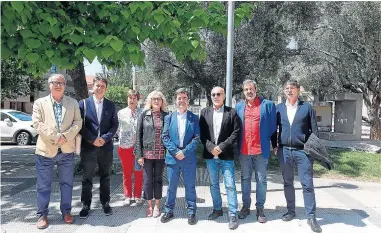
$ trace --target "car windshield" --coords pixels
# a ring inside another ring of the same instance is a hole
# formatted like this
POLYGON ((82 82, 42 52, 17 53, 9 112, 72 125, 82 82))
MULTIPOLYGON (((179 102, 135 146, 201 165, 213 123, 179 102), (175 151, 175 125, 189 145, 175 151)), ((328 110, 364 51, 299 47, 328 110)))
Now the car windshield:
POLYGON ((32 121, 32 117, 29 115, 25 113, 17 111, 11 111, 7 113, 9 114, 18 119, 18 120, 25 121, 32 121))

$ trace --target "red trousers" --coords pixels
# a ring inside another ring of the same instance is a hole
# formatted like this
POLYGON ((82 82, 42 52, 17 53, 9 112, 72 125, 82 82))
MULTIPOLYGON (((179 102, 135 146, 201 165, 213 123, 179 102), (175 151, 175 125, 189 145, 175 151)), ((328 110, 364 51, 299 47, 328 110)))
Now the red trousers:
POLYGON ((134 197, 137 198, 141 198, 142 191, 143 175, 143 169, 139 171, 134 171, 135 165, 135 156, 133 153, 134 147, 125 149, 123 148, 118 147, 118 151, 119 157, 121 161, 123 172, 123 183, 124 193, 125 197, 132 198, 132 175, 134 172, 134 197))

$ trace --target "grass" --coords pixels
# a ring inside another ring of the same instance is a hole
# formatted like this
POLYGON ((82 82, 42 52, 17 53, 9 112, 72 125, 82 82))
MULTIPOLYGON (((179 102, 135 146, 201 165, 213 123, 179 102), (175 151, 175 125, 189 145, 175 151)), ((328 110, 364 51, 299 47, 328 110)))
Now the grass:
POLYGON ((344 150, 332 149, 328 151, 332 157, 334 165, 334 169, 330 171, 326 170, 319 164, 314 165, 314 171, 315 175, 319 177, 338 178, 351 179, 365 181, 370 181, 381 182, 381 154, 374 154, 356 151, 344 150))
MULTIPOLYGON (((327 170, 317 162, 314 163, 314 177, 328 178, 337 179, 346 179, 364 181, 381 182, 381 154, 373 154, 364 152, 347 150, 343 149, 329 149, 328 151, 331 157, 335 167, 331 170, 327 170)), ((269 161, 269 170, 276 171, 280 171, 279 164, 277 157, 272 155, 269 161)))
MULTIPOLYGON (((330 149, 328 150, 334 164, 334 170, 327 170, 317 162, 314 163, 314 177, 318 177, 325 178, 355 180, 364 181, 381 182, 381 154, 373 154, 364 152, 347 150, 343 149, 330 149)), ((281 173, 278 158, 271 151, 271 155, 268 162, 268 170, 281 173)), ((197 153, 199 157, 198 162, 198 166, 206 166, 205 161, 202 157, 203 146, 199 146, 197 149, 197 153)), ((240 170, 240 165, 238 159, 236 159, 236 168, 240 170)))

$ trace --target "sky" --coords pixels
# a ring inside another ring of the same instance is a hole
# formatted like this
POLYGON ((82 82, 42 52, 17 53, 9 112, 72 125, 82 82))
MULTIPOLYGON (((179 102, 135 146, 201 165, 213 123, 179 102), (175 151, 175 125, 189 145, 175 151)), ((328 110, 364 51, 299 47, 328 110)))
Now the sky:
POLYGON ((85 59, 84 64, 85 74, 88 75, 95 75, 97 73, 101 73, 102 71, 101 65, 97 59, 96 57, 91 64, 89 63, 87 59, 85 59))

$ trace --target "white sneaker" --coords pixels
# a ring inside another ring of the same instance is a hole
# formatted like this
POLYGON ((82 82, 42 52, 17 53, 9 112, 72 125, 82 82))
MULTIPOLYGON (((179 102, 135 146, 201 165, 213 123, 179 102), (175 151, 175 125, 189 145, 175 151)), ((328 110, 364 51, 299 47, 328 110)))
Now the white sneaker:
POLYGON ((139 206, 143 205, 143 200, 140 198, 136 198, 135 201, 136 205, 139 206))
POLYGON ((131 198, 126 198, 124 201, 124 205, 126 206, 130 206, 131 204, 131 198))

